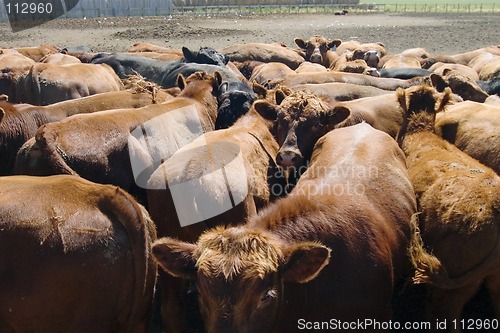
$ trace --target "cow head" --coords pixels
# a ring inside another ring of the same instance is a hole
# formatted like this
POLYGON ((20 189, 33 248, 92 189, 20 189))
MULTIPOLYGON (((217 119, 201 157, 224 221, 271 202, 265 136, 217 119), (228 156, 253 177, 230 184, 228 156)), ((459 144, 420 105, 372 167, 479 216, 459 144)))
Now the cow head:
POLYGON ((242 82, 235 82, 231 83, 225 82, 219 87, 219 96, 218 100, 219 104, 217 119, 215 125, 215 129, 222 129, 227 128, 234 124, 238 118, 247 113, 256 98, 255 93, 251 90, 249 86, 242 82))
POLYGON ((362 44, 353 50, 352 60, 361 59, 365 61, 368 66, 377 68, 379 62, 381 58, 387 54, 384 44, 379 42, 380 43, 372 43, 362 44))
POLYGON ((284 293, 283 281, 305 283, 315 278, 328 263, 330 256, 330 249, 318 243, 304 242, 288 245, 283 244, 272 234, 241 227, 223 228, 219 227, 203 234, 195 245, 167 238, 162 238, 153 244, 153 254, 162 269, 175 276, 196 281, 200 308, 206 332, 211 333, 220 332, 237 333, 270 332, 277 321, 284 293))
POLYGON ((184 56, 185 62, 190 62, 202 64, 207 64, 223 66, 223 67, 228 63, 229 59, 228 57, 220 53, 214 49, 209 47, 202 47, 197 51, 191 51, 186 47, 182 47, 182 51, 184 56))
POLYGON ((401 128, 397 136, 397 140, 400 146, 406 134, 424 131, 435 132, 435 121, 436 113, 442 111, 449 102, 452 97, 451 88, 446 88, 443 93, 440 93, 433 87, 424 84, 422 85, 414 86, 406 89, 398 88, 396 95, 401 108, 403 111, 403 120, 401 128))
POLYGON ((342 106, 331 106, 324 100, 313 94, 301 91, 297 92, 292 92, 287 96, 280 90, 276 90, 276 105, 266 101, 255 101, 254 106, 258 113, 265 118, 277 121, 277 139, 280 146, 276 160, 278 164, 286 168, 299 168, 305 165, 311 156, 314 145, 318 139, 348 117, 350 113, 349 109, 342 106))
POLYGON ((300 38, 295 38, 295 43, 301 50, 305 52, 305 59, 310 62, 325 65, 326 54, 328 50, 332 48, 337 47, 341 44, 341 40, 336 39, 329 42, 325 37, 316 35, 305 41, 300 38))
POLYGON ((452 92, 460 96, 465 100, 469 100, 478 102, 483 103, 489 95, 473 80, 463 75, 456 71, 448 69, 443 70, 443 76, 436 74, 431 74, 430 78, 432 84, 438 91, 443 92, 446 87, 451 88, 452 92))

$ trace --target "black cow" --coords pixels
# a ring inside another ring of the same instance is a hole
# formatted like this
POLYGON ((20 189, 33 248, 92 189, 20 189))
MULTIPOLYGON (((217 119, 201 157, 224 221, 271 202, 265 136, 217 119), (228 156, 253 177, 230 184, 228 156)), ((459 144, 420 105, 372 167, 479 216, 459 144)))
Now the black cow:
POLYGON ((500 77, 495 77, 488 81, 476 81, 479 86, 487 93, 490 95, 495 95, 495 94, 500 96, 500 77))

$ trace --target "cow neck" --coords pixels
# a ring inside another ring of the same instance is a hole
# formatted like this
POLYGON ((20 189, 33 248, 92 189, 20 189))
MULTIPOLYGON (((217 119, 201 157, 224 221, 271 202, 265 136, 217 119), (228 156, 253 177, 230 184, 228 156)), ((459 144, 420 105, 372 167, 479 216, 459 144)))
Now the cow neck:
POLYGON ((274 125, 274 121, 268 121, 261 117, 256 111, 253 107, 244 116, 237 120, 233 127, 241 127, 245 129, 250 135, 256 139, 261 147, 269 157, 273 167, 277 167, 276 160, 275 161, 276 154, 279 148, 273 137, 271 130, 274 125))
POLYGON ((215 120, 217 116, 217 107, 218 109, 217 98, 213 94, 213 87, 206 82, 190 82, 185 88, 178 96, 184 98, 193 99, 202 105, 205 110, 209 113, 210 117, 213 121, 215 127, 215 120))

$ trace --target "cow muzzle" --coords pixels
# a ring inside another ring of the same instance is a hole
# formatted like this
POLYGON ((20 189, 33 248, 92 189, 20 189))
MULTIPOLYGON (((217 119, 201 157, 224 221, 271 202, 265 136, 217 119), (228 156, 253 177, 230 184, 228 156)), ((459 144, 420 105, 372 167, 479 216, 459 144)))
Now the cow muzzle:
POLYGON ((279 150, 276 159, 277 164, 281 166, 286 169, 295 167, 296 168, 300 167, 302 165, 303 159, 302 155, 298 151, 290 150, 282 150, 284 151, 279 150))
POLYGON ((323 58, 321 54, 319 53, 313 53, 310 58, 310 62, 312 63, 316 63, 321 64, 323 63, 323 58))
POLYGON ((371 51, 367 51, 364 55, 364 59, 368 66, 376 68, 378 67, 379 59, 380 61, 378 53, 376 50, 369 50, 371 51))

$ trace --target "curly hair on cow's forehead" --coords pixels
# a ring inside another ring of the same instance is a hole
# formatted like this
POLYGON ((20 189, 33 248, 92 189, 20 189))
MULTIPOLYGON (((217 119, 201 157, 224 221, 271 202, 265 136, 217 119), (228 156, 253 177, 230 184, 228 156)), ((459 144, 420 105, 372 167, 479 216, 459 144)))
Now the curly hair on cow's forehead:
POLYGON ((280 106, 287 112, 293 112, 293 113, 306 111, 308 113, 312 111, 320 112, 328 109, 327 103, 320 97, 312 93, 307 92, 303 91, 296 91, 291 94, 284 99, 280 106))
POLYGON ((223 276, 227 281, 232 280, 238 276, 242 276, 245 279, 255 277, 264 278, 268 273, 277 272, 279 264, 283 259, 283 254, 278 245, 269 237, 265 234, 260 232, 238 227, 224 228, 226 227, 216 227, 216 228, 203 234, 198 241, 198 246, 195 254, 198 269, 208 276, 215 277, 219 277, 223 276))

